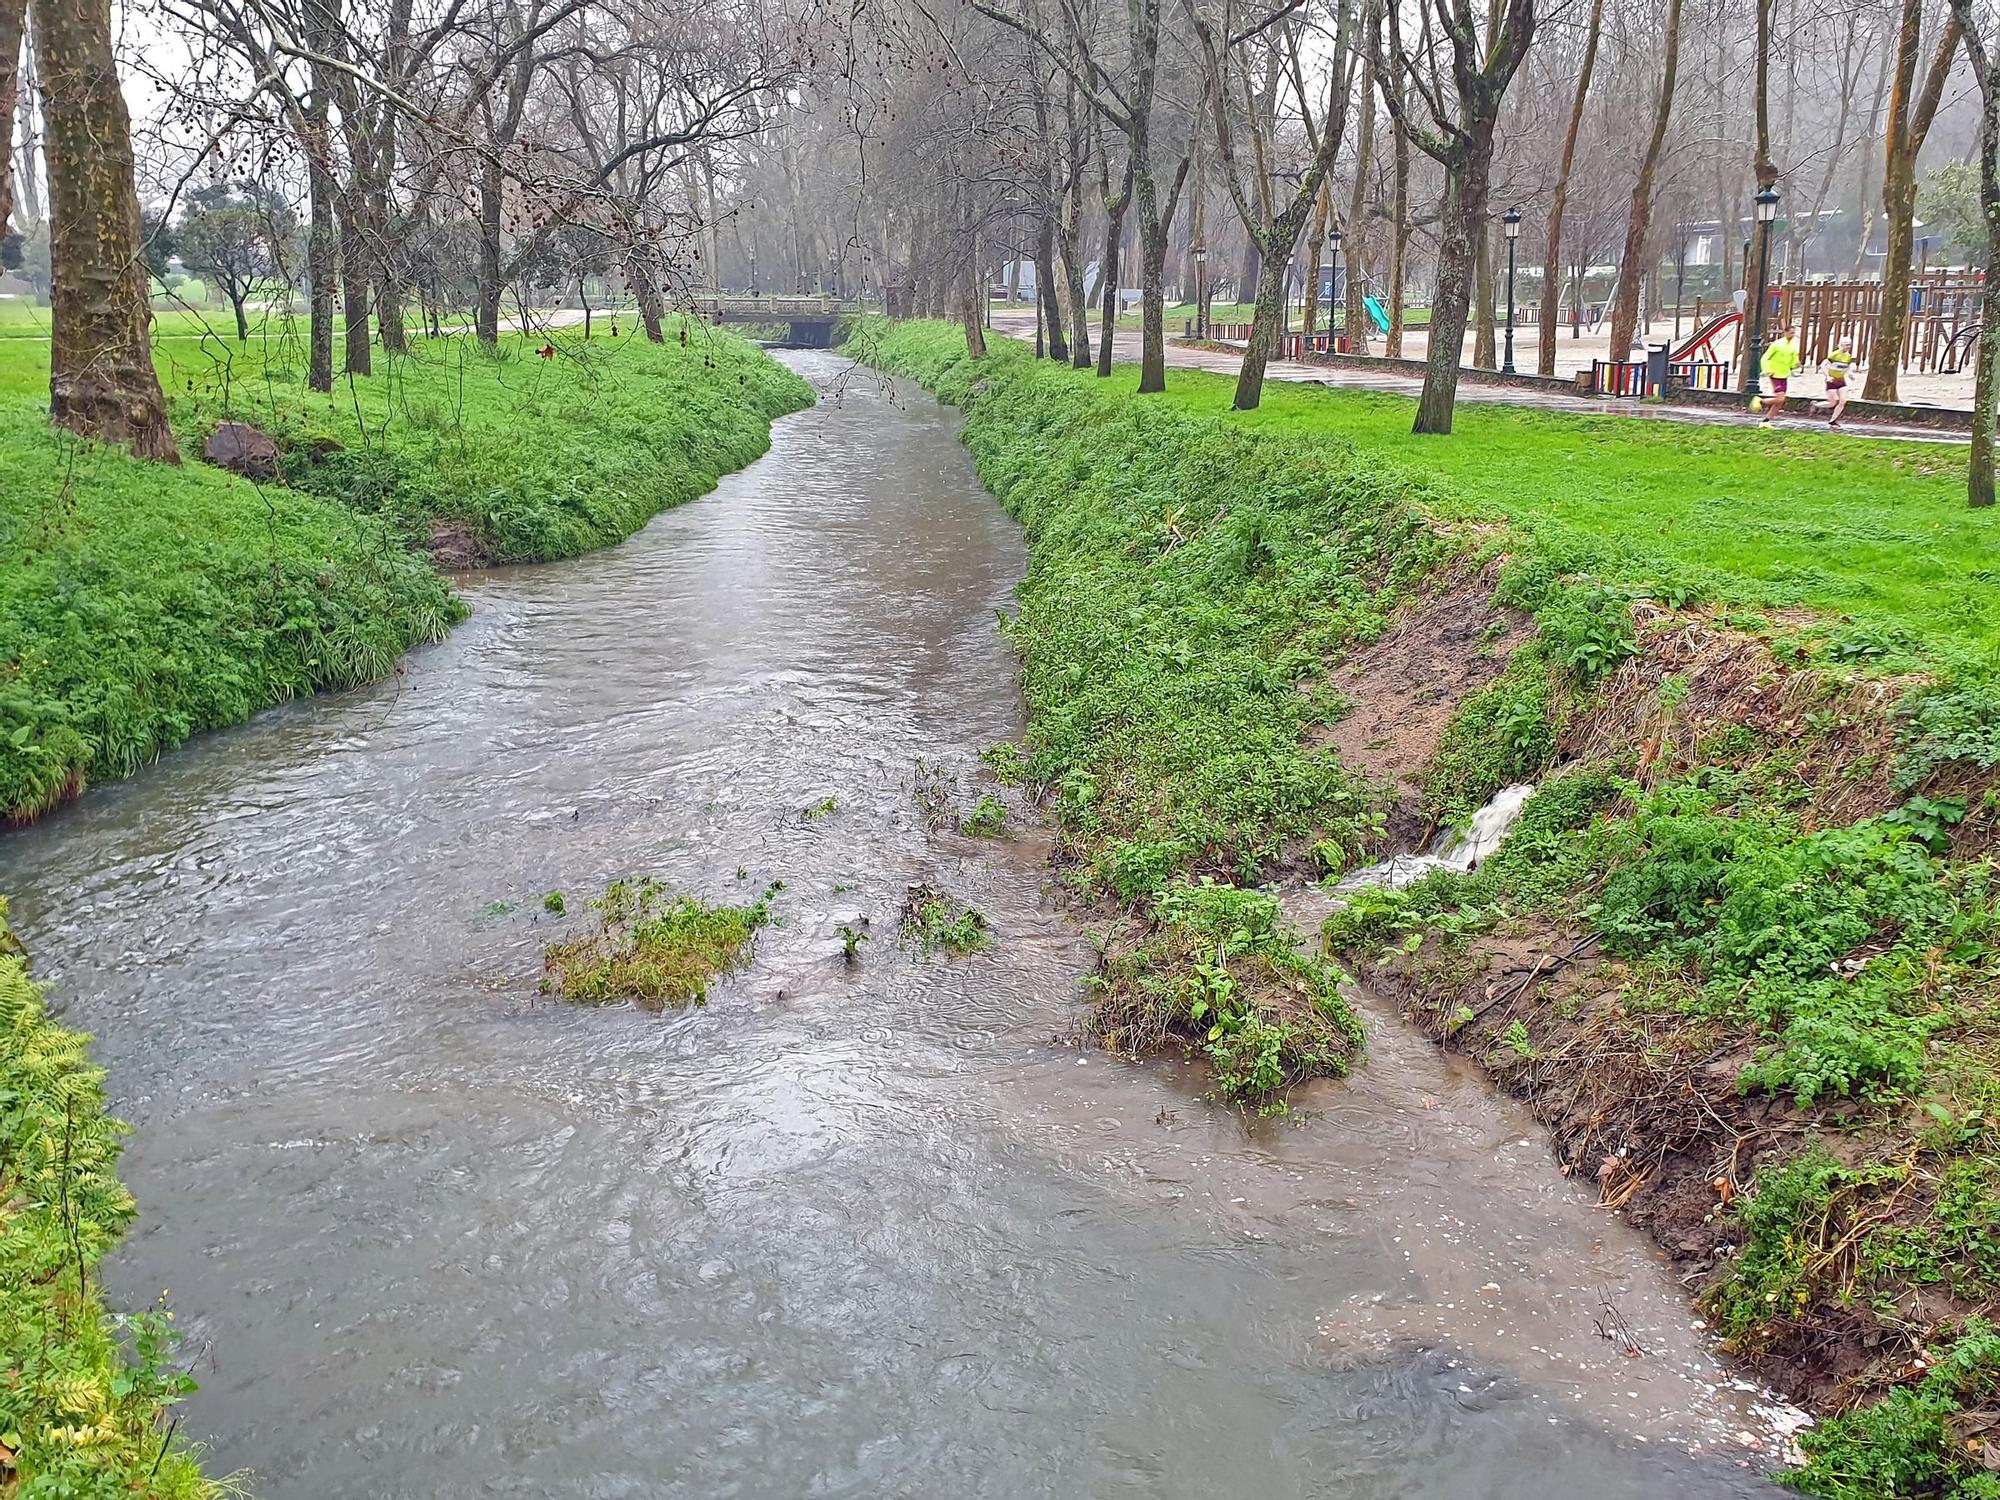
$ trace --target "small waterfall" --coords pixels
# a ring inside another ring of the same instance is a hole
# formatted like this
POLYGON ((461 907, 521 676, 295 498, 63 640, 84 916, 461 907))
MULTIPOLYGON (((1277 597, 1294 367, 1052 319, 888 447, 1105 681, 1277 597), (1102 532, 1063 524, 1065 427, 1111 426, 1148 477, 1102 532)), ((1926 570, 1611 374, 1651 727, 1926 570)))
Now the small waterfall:
POLYGON ((1398 856, 1348 873, 1335 887, 1336 893, 1365 888, 1401 889, 1439 868, 1467 872, 1496 850, 1524 805, 1536 790, 1535 785, 1524 783, 1506 786, 1475 814, 1467 831, 1455 838, 1449 830, 1440 833, 1429 852, 1398 856))

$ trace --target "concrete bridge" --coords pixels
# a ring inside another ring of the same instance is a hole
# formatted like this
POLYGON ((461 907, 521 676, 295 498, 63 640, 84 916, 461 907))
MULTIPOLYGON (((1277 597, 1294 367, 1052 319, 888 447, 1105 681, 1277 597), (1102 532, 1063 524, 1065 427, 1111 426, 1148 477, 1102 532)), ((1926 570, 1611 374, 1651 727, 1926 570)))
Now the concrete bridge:
POLYGON ((789 325, 788 343, 799 347, 820 348, 830 347, 841 320, 867 311, 862 301, 822 295, 748 295, 712 296, 700 299, 698 305, 707 320, 718 324, 789 325))

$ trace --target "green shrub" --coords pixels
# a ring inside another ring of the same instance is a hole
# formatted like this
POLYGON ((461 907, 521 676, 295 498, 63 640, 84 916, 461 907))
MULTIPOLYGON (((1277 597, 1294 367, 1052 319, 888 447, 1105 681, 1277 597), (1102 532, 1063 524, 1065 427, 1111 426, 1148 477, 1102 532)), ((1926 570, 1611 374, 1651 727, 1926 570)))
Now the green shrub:
POLYGON ((1985 1322, 1974 1321, 1961 1337, 1933 1354, 1931 1367, 1918 1383, 1894 1387, 1873 1404, 1831 1418, 1800 1435, 1806 1465, 1784 1477, 1791 1487, 1826 1500, 2000 1500, 2000 1475, 1987 1471, 1953 1434, 1951 1422, 1962 1411, 1990 1408, 2000 1396, 2000 1336, 1985 1322))

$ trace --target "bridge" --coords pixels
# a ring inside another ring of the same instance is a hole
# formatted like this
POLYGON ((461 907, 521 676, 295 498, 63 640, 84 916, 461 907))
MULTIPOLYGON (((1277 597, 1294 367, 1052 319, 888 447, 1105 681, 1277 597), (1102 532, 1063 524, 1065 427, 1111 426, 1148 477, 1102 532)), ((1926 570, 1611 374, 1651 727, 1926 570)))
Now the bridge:
POLYGON ((861 301, 822 295, 752 295, 709 296, 697 299, 698 309, 710 322, 761 325, 785 323, 789 331, 788 342, 799 347, 821 348, 830 347, 840 322, 868 310, 861 301))

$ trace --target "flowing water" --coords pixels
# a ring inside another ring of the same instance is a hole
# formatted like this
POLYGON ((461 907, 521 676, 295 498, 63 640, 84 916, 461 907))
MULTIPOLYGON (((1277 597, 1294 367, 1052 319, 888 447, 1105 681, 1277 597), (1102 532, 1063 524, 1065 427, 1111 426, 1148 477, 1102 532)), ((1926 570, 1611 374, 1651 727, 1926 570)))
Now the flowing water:
MULTIPOLYGON (((917 757, 950 767, 970 803, 980 748, 1021 728, 1011 660, 993 626, 1025 561, 1017 531, 977 486, 949 415, 918 393, 853 379, 816 409, 779 424, 770 456, 608 554, 468 580, 473 619, 392 683, 267 712, 0 844, 0 883, 45 976, 107 1061, 143 1217, 110 1273, 127 1302, 171 1292, 203 1383, 184 1425, 266 1496, 1087 1497, 1722 1497, 1752 1490, 1735 1442, 1749 1399, 1727 1388, 1660 1263, 1553 1167, 1526 1116, 1385 1015, 1357 1080, 1306 1091, 1298 1121, 1252 1122, 1201 1101, 1199 1070, 1171 1060, 1139 1066, 1067 1045, 1089 946, 1044 899, 1045 853, 1031 833, 996 844, 928 830, 910 795, 917 757), (644 870, 715 898, 786 882, 751 969, 684 1014, 575 1008, 536 997, 542 945, 583 922, 544 913, 540 898, 644 870), (938 883, 988 912, 998 940, 976 958, 923 960, 894 942, 895 911, 915 881, 938 883), (848 970, 837 929, 866 915, 873 938, 848 970), (1612 1306, 1645 1352, 1599 1335, 1612 1306)), ((833 383, 837 360, 798 355, 804 373, 833 383)))

